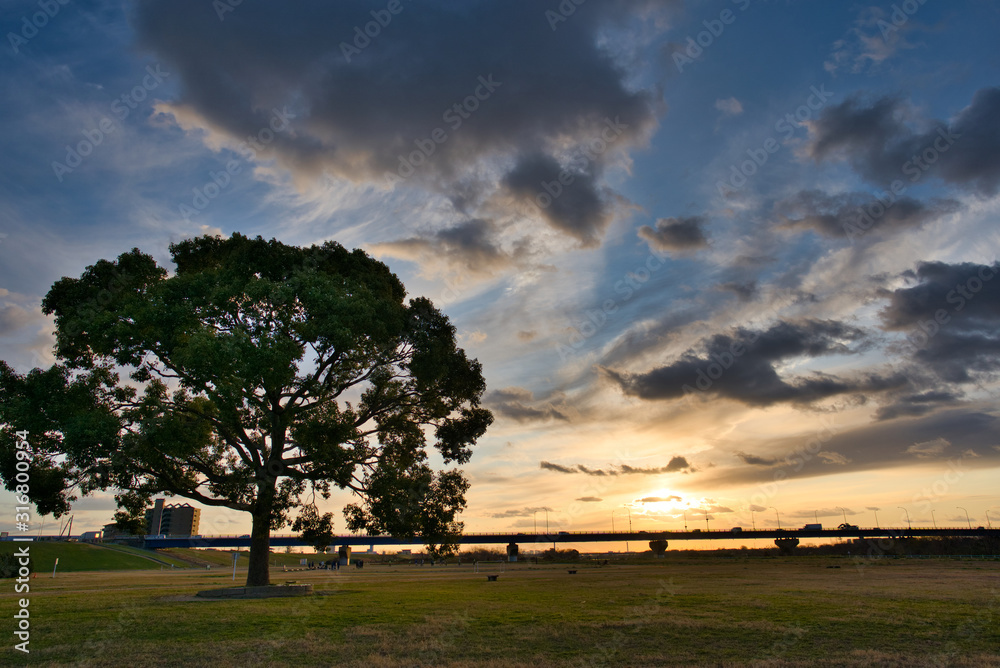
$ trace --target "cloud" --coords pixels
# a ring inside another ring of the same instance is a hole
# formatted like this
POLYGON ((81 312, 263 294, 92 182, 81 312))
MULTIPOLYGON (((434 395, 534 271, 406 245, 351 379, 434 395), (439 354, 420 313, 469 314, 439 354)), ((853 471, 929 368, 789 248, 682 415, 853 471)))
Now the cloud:
POLYGON ((496 225, 491 221, 476 217, 449 228, 438 230, 427 235, 373 244, 370 251, 377 256, 386 255, 419 263, 426 275, 433 276, 455 274, 477 277, 488 277, 520 264, 527 258, 528 250, 526 246, 520 245, 510 250, 503 250, 497 238, 496 225))
MULTIPOLYGON (((744 438, 738 442, 752 452, 766 447, 768 451, 787 453, 786 463, 776 468, 738 465, 707 467, 689 483, 709 491, 727 487, 773 482, 775 474, 779 471, 791 480, 831 475, 831 466, 837 465, 837 473, 886 470, 910 466, 937 456, 960 460, 964 468, 990 469, 1000 466, 1000 448, 996 448, 999 418, 994 405, 985 402, 980 411, 963 406, 944 409, 929 415, 886 421, 874 421, 858 425, 838 424, 833 421, 821 431, 801 433, 752 441, 744 438), (805 444, 819 452, 837 453, 849 461, 842 464, 833 464, 826 458, 810 455, 805 444), (979 457, 959 457, 959 450, 972 449, 979 457), (961 447, 949 448, 946 444, 961 444, 961 447)), ((703 451, 700 455, 706 459, 731 453, 732 444, 720 443, 715 450, 703 451)))
POLYGON ((718 110, 722 112, 726 115, 738 115, 743 113, 743 108, 741 103, 734 97, 723 99, 717 99, 714 106, 718 110))
POLYGON ((589 503, 598 502, 602 502, 603 500, 602 498, 590 496, 582 497, 575 499, 575 501, 589 503))
POLYGON ((554 512, 552 508, 546 507, 526 507, 522 509, 513 509, 501 512, 487 514, 487 517, 497 519, 502 519, 528 517, 532 517, 534 513, 543 511, 554 512))
POLYGON ((725 506, 713 505, 707 508, 694 508, 690 510, 694 514, 710 515, 712 513, 728 513, 735 512, 734 510, 725 506))
POLYGON ((697 349, 689 349, 671 362, 643 373, 627 373, 601 367, 602 372, 628 395, 650 400, 675 399, 700 391, 705 394, 732 399, 750 406, 767 406, 784 402, 805 404, 829 397, 858 392, 880 392, 906 383, 905 377, 867 374, 846 378, 817 373, 808 377, 782 378, 776 368, 783 361, 798 358, 813 358, 828 355, 852 355, 867 349, 869 336, 863 330, 837 321, 804 320, 797 322, 780 322, 763 331, 739 328, 732 334, 718 334, 703 340, 697 349))
POLYGON ((484 403, 496 413, 522 423, 526 422, 551 420, 570 421, 576 413, 574 408, 566 404, 564 395, 558 394, 553 395, 555 400, 541 401, 536 402, 531 391, 521 387, 509 387, 488 392, 484 399, 484 403))
POLYGON ((603 194, 597 182, 597 174, 585 171, 570 171, 551 156, 537 153, 522 157, 515 166, 504 178, 504 185, 516 197, 543 205, 537 208, 543 218, 554 228, 576 239, 584 246, 595 246, 612 219, 612 207, 608 197, 603 194))
POLYGON ((914 20, 908 20, 900 26, 896 25, 890 15, 880 7, 872 6, 863 8, 853 27, 848 32, 847 36, 835 42, 830 56, 824 64, 824 69, 831 73, 846 70, 855 74, 868 70, 876 69, 901 51, 916 46, 907 40, 907 32, 925 29, 914 20))
POLYGON ((906 394, 893 397, 890 403, 879 407, 874 417, 879 420, 889 420, 901 417, 913 417, 927 414, 942 406, 954 403, 962 398, 962 393, 942 390, 930 390, 918 393, 906 394))
POLYGON ((982 88, 975 93, 971 103, 948 123, 913 117, 917 114, 899 98, 883 97, 868 103, 856 95, 837 105, 824 109, 816 120, 808 123, 810 138, 805 153, 816 160, 843 159, 849 161, 858 173, 881 186, 897 180, 906 183, 919 180, 926 174, 985 195, 994 195, 1000 186, 1000 128, 995 120, 1000 114, 1000 88, 982 88), (923 131, 911 129, 913 125, 931 128, 923 131))
POLYGON ((627 475, 654 475, 666 473, 682 472, 686 473, 697 471, 690 464, 684 456, 673 456, 666 465, 661 467, 636 467, 624 464, 614 465, 607 469, 594 469, 581 464, 566 466, 544 461, 540 462, 540 468, 568 474, 579 473, 597 477, 627 475))
POLYGON ((682 218, 663 218, 656 221, 655 228, 648 226, 641 226, 638 231, 638 236, 646 241, 651 249, 660 253, 697 250, 708 246, 708 241, 703 230, 704 218, 698 216, 682 218))
POLYGON ((813 519, 816 517, 834 517, 841 518, 845 515, 854 516, 862 513, 848 508, 834 507, 830 508, 821 508, 813 510, 804 510, 788 513, 792 517, 813 519))
POLYGON ((917 265, 915 270, 904 273, 902 277, 910 280, 914 285, 881 293, 888 298, 888 303, 880 313, 885 330, 902 331, 919 324, 922 320, 933 318, 937 309, 945 309, 948 316, 947 326, 957 325, 966 328, 978 328, 989 327, 1000 322, 1000 280, 993 282, 1000 274, 1000 262, 989 265, 970 263, 949 264, 942 262, 924 262, 917 265))
POLYGON ((213 236, 223 238, 228 238, 224 234, 220 228, 203 224, 200 227, 200 234, 204 236, 213 236))
POLYGON ((842 454, 830 451, 821 451, 817 453, 817 457, 821 459, 824 463, 838 465, 847 465, 851 460, 842 454))
POLYGON ((540 468, 567 474, 576 473, 577 471, 575 467, 568 467, 546 461, 540 461, 540 468))
POLYGON ((35 316, 29 311, 16 304, 9 303, 0 306, 0 334, 9 334, 27 325, 36 320, 35 316))
POLYGON ((746 464, 758 466, 772 466, 776 464, 781 460, 778 459, 761 457, 740 451, 733 453, 746 464))
MULTIPOLYGON (((906 347, 914 362, 922 369, 932 371, 945 383, 970 383, 1000 371, 1000 278, 1000 263, 991 264, 925 262, 901 276, 912 285, 880 292, 888 302, 880 312, 883 328, 888 331, 906 333, 906 347)), ((933 388, 937 392, 914 396, 910 402, 899 407, 895 414, 918 411, 923 403, 947 401, 956 392, 945 388, 933 388)))
POLYGON ((940 437, 933 440, 915 443, 908 447, 905 452, 920 458, 935 458, 944 453, 944 451, 951 447, 951 443, 945 439, 940 437))
POLYGON ((461 334, 459 338, 463 344, 474 343, 478 344, 487 340, 488 336, 486 333, 479 330, 474 330, 470 332, 461 334))
POLYGON ((638 503, 653 503, 676 502, 680 502, 683 500, 680 496, 672 495, 665 497, 645 497, 638 500, 638 503))
POLYGON ((867 193, 844 193, 831 195, 819 190, 807 190, 775 203, 774 212, 780 222, 778 227, 795 230, 811 230, 830 238, 853 238, 868 232, 891 232, 918 227, 959 210, 961 206, 957 201, 949 199, 924 202, 905 196, 899 198, 887 209, 872 195, 867 193), (869 212, 883 212, 876 217, 869 212))
POLYGON ((534 0, 489 0, 468 4, 436 0, 414 5, 406 4, 374 38, 355 38, 372 19, 368 6, 305 0, 280 8, 245 2, 220 22, 211 4, 196 0, 152 0, 138 4, 132 20, 140 47, 153 54, 171 73, 180 90, 178 99, 156 105, 161 119, 169 119, 215 149, 237 145, 268 127, 275 109, 289 109, 290 129, 275 133, 267 153, 298 179, 316 179, 324 174, 356 183, 411 186, 443 193, 476 217, 480 205, 508 188, 533 197, 566 168, 575 180, 536 216, 585 245, 593 245, 613 215, 601 174, 615 153, 646 144, 664 108, 659 91, 636 89, 629 73, 599 39, 608 30, 641 20, 655 32, 665 30, 680 0, 594 0, 554 31, 534 0))
POLYGON ((694 470, 685 457, 679 456, 672 456, 667 465, 663 467, 653 468, 633 467, 623 464, 619 465, 619 468, 623 474, 641 474, 645 475, 674 472, 688 470, 694 470))
POLYGON ((723 283, 718 285, 718 289, 735 294, 740 302, 748 302, 753 300, 758 294, 758 285, 756 280, 746 280, 748 281, 730 282, 723 283))

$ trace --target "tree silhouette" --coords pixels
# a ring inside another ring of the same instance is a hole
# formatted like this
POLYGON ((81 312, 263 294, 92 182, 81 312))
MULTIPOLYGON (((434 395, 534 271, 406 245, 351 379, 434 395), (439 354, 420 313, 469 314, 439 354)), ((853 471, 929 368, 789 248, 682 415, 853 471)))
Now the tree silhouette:
MULTIPOLYGON (((328 499, 333 487, 351 490, 360 500, 344 510, 351 530, 376 530, 447 546, 462 528, 454 516, 464 508, 467 484, 460 470, 433 472, 426 459, 429 439, 445 463, 467 463, 473 446, 492 421, 492 414, 478 404, 485 387, 480 365, 458 348, 450 321, 423 297, 404 302, 405 288, 386 266, 358 250, 350 252, 332 241, 305 249, 235 234, 231 238, 201 237, 172 244, 173 272, 136 248, 113 261, 99 260, 77 279, 62 278, 43 299, 43 312, 56 316, 56 365, 21 375, 0 361, 0 423, 29 431, 32 451, 30 496, 40 513, 64 514, 79 494, 116 489, 121 523, 137 522, 153 495, 166 493, 250 513, 252 522, 248 585, 268 584, 269 532, 284 525, 306 491, 328 499)), ((15 488, 16 462, 15 434, 5 428, 0 441, 0 476, 9 490, 15 488)))

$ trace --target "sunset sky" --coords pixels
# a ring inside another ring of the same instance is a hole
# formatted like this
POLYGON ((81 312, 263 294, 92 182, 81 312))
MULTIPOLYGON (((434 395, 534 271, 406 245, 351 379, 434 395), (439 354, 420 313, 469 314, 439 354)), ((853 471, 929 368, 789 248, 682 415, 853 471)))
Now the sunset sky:
MULTIPOLYGON (((332 239, 387 262, 413 295, 427 295, 453 319, 466 352, 482 361, 495 422, 465 469, 473 483, 464 520, 468 531, 533 529, 610 529, 666 529, 709 528, 797 526, 810 522, 906 526, 949 525, 986 525, 1000 525, 1000 263, 1000 48, 1000 4, 986 0, 857 3, 784 0, 384 0, 361 2, 227 0, 15 1, 1 7, 0 88, 0 356, 21 371, 52 364, 53 324, 39 304, 54 281, 137 246, 168 265, 168 244, 196 235, 240 232, 304 246, 332 239)), ((76 503, 74 533, 110 522, 115 502, 108 493, 76 503)), ((206 508, 203 534, 248 533, 249 515, 206 508)), ((342 530, 344 494, 330 504, 342 530)))

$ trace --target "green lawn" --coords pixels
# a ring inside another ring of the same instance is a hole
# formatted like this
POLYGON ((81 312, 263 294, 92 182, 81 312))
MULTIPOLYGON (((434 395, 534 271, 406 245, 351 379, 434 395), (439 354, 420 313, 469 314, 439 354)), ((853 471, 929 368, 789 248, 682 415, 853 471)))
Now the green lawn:
MULTIPOLYGON (((192 600, 190 595, 200 589, 232 585, 231 573, 193 569, 173 572, 75 573, 31 582, 31 665, 63 665, 83 661, 89 666, 443 666, 771 666, 1000 666, 1000 563, 902 560, 857 565, 845 558, 757 560, 669 559, 646 565, 580 566, 574 576, 563 566, 512 565, 492 583, 469 566, 367 566, 362 570, 273 572, 272 581, 313 582, 318 594, 310 598, 233 601, 192 600)), ((13 587, 3 587, 0 596, 12 610, 13 587)))
POLYGON ((106 547, 93 544, 73 542, 48 542, 17 543, 5 541, 0 544, 0 553, 15 552, 25 545, 30 545, 30 554, 34 564, 34 568, 39 577, 46 573, 51 574, 57 557, 59 560, 57 572, 158 569, 165 565, 151 559, 167 562, 166 567, 171 563, 179 567, 184 565, 182 562, 160 556, 155 551, 119 546, 106 547))
POLYGON ((122 545, 108 543, 101 546, 106 549, 142 557, 153 562, 149 567, 156 568, 160 565, 171 565, 177 568, 188 568, 193 565, 188 562, 176 558, 160 550, 150 550, 122 545), (163 562, 162 564, 158 564, 154 562, 163 562))

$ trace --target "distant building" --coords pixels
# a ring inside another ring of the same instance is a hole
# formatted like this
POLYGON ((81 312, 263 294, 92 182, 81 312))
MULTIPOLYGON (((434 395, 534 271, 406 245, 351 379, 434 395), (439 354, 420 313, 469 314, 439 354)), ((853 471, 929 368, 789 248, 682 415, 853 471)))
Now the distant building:
POLYGON ((177 535, 182 536, 199 535, 200 510, 186 503, 164 505, 164 499, 155 499, 153 508, 145 510, 146 535, 177 535))

